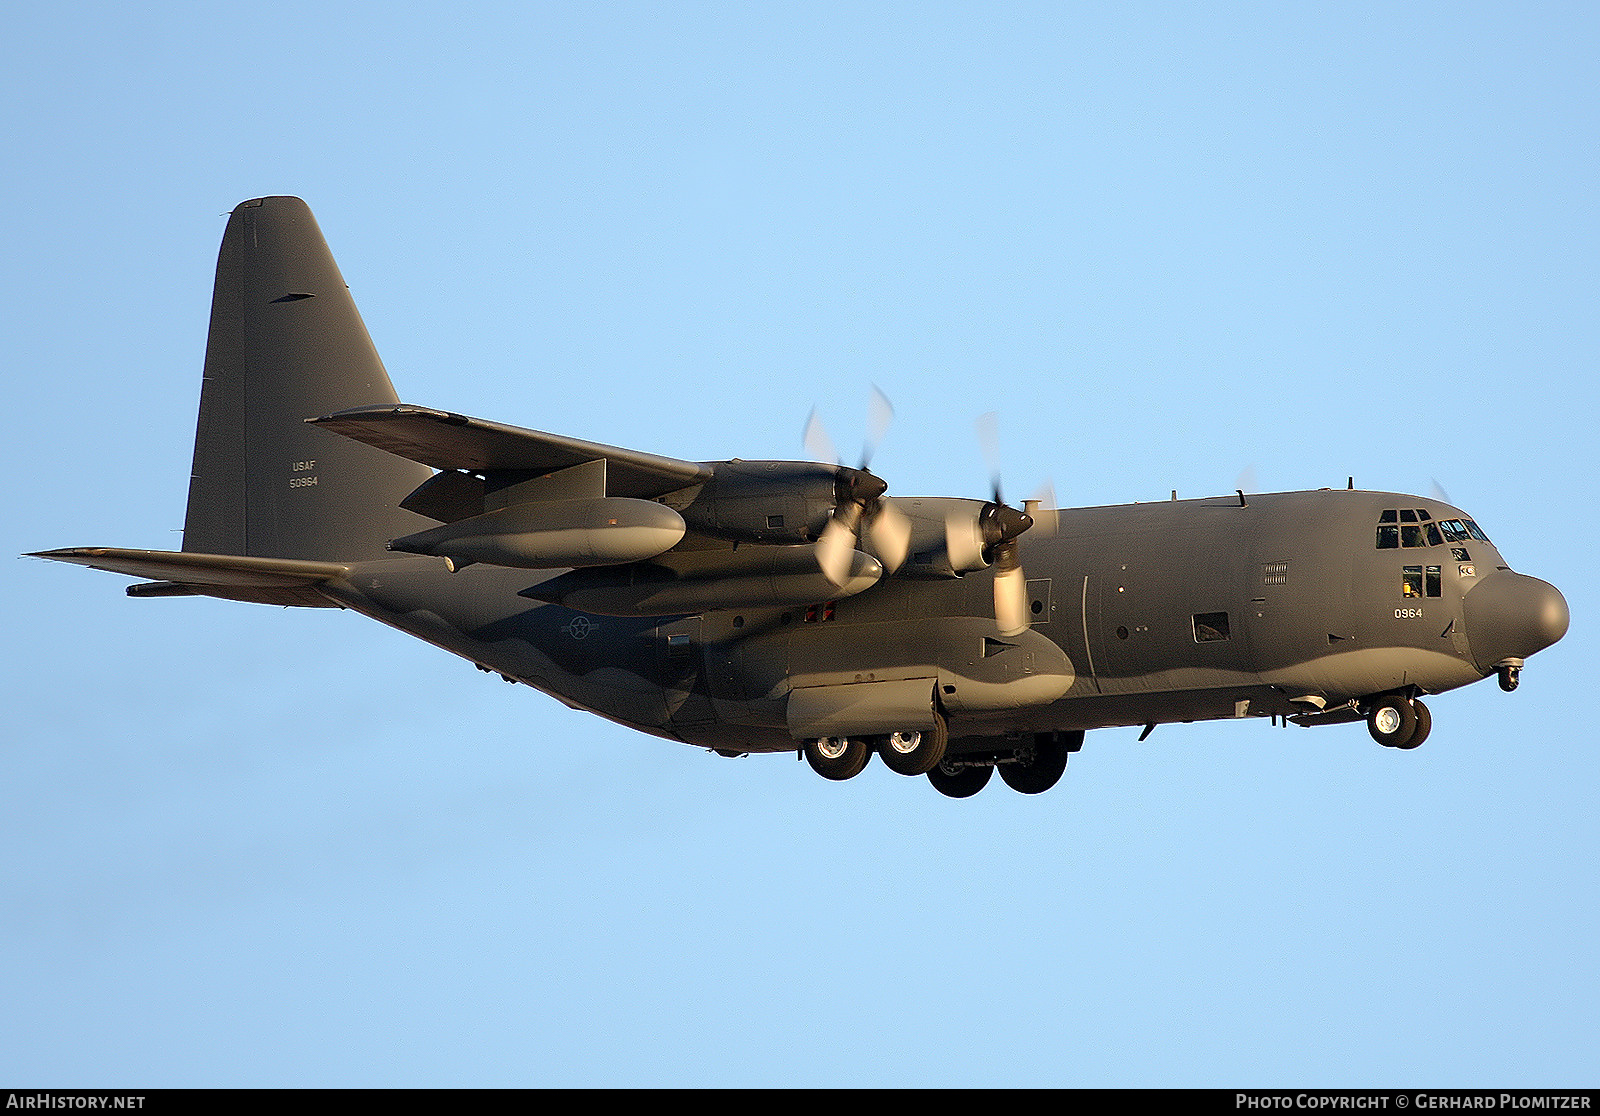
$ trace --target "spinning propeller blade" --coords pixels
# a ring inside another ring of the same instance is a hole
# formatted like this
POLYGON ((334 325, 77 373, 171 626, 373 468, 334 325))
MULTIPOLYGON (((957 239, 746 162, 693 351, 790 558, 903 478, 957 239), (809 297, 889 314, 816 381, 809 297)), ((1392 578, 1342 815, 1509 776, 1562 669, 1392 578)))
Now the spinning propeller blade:
POLYGON ((909 551, 911 522, 883 496, 888 485, 869 471, 870 461, 893 419, 894 410, 886 395, 874 385, 869 414, 869 428, 859 469, 845 467, 814 408, 806 424, 803 441, 812 457, 839 465, 837 506, 817 542, 816 553, 819 567, 834 584, 842 586, 848 577, 852 554, 858 547, 858 533, 865 531, 885 570, 891 574, 904 563, 909 551))
POLYGON ((1032 516, 1007 506, 1003 498, 999 460, 998 414, 990 411, 980 417, 976 424, 981 448, 990 470, 993 496, 992 502, 983 512, 980 521, 985 540, 993 556, 994 574, 993 592, 996 623, 1002 636, 1018 635, 1029 627, 1026 575, 1022 569, 1018 537, 1034 525, 1032 516))

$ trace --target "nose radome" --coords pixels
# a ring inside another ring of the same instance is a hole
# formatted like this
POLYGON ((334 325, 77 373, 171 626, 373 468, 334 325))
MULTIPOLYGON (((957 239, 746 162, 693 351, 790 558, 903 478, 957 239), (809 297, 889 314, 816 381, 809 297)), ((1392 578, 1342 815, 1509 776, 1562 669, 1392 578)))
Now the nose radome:
POLYGON ((1486 578, 1465 595, 1463 605, 1468 639, 1476 665, 1486 673, 1493 671, 1498 663, 1508 659, 1523 659, 1561 639, 1568 632, 1570 613, 1564 597, 1554 586, 1539 579, 1501 569, 1486 578))

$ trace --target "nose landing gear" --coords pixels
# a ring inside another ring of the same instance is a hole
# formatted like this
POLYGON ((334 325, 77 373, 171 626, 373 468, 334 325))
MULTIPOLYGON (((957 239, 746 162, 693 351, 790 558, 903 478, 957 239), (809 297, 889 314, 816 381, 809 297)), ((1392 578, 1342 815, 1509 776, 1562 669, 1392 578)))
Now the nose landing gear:
POLYGON ((1389 694, 1370 699, 1366 711, 1369 731, 1375 741, 1384 746, 1405 750, 1415 749, 1425 741, 1431 730, 1431 713, 1421 701, 1399 694, 1389 694))

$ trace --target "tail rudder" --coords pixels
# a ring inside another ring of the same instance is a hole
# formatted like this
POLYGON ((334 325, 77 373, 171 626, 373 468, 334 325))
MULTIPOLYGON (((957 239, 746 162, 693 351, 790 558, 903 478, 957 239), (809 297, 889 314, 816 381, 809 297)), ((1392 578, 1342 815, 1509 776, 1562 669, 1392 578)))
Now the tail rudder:
POLYGON ((231 213, 219 253, 184 534, 184 551, 287 559, 351 561, 384 556, 387 540, 431 525, 431 521, 399 508, 399 503, 433 473, 426 467, 309 425, 305 420, 358 406, 399 401, 313 214, 298 197, 267 197, 244 202, 231 213))

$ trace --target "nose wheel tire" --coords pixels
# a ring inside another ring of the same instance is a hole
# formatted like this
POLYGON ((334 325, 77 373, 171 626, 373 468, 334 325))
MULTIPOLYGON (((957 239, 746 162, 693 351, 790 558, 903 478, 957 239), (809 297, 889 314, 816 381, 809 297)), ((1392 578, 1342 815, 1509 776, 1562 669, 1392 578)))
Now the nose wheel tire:
POLYGON ((1431 730, 1431 714, 1421 702, 1398 695, 1385 695, 1372 700, 1367 716, 1369 731, 1375 741, 1386 747, 1409 750, 1421 745, 1431 730))
POLYGON ((1416 719, 1416 726, 1409 738, 1392 746, 1404 750, 1414 749, 1420 746, 1427 738, 1431 730, 1432 720, 1430 710, 1420 701, 1414 699, 1411 703, 1416 719))
POLYGON ((806 741, 802 749, 806 759, 816 773, 830 780, 841 781, 849 779, 860 773, 870 759, 871 751, 865 741, 859 738, 849 738, 837 737, 806 741))

